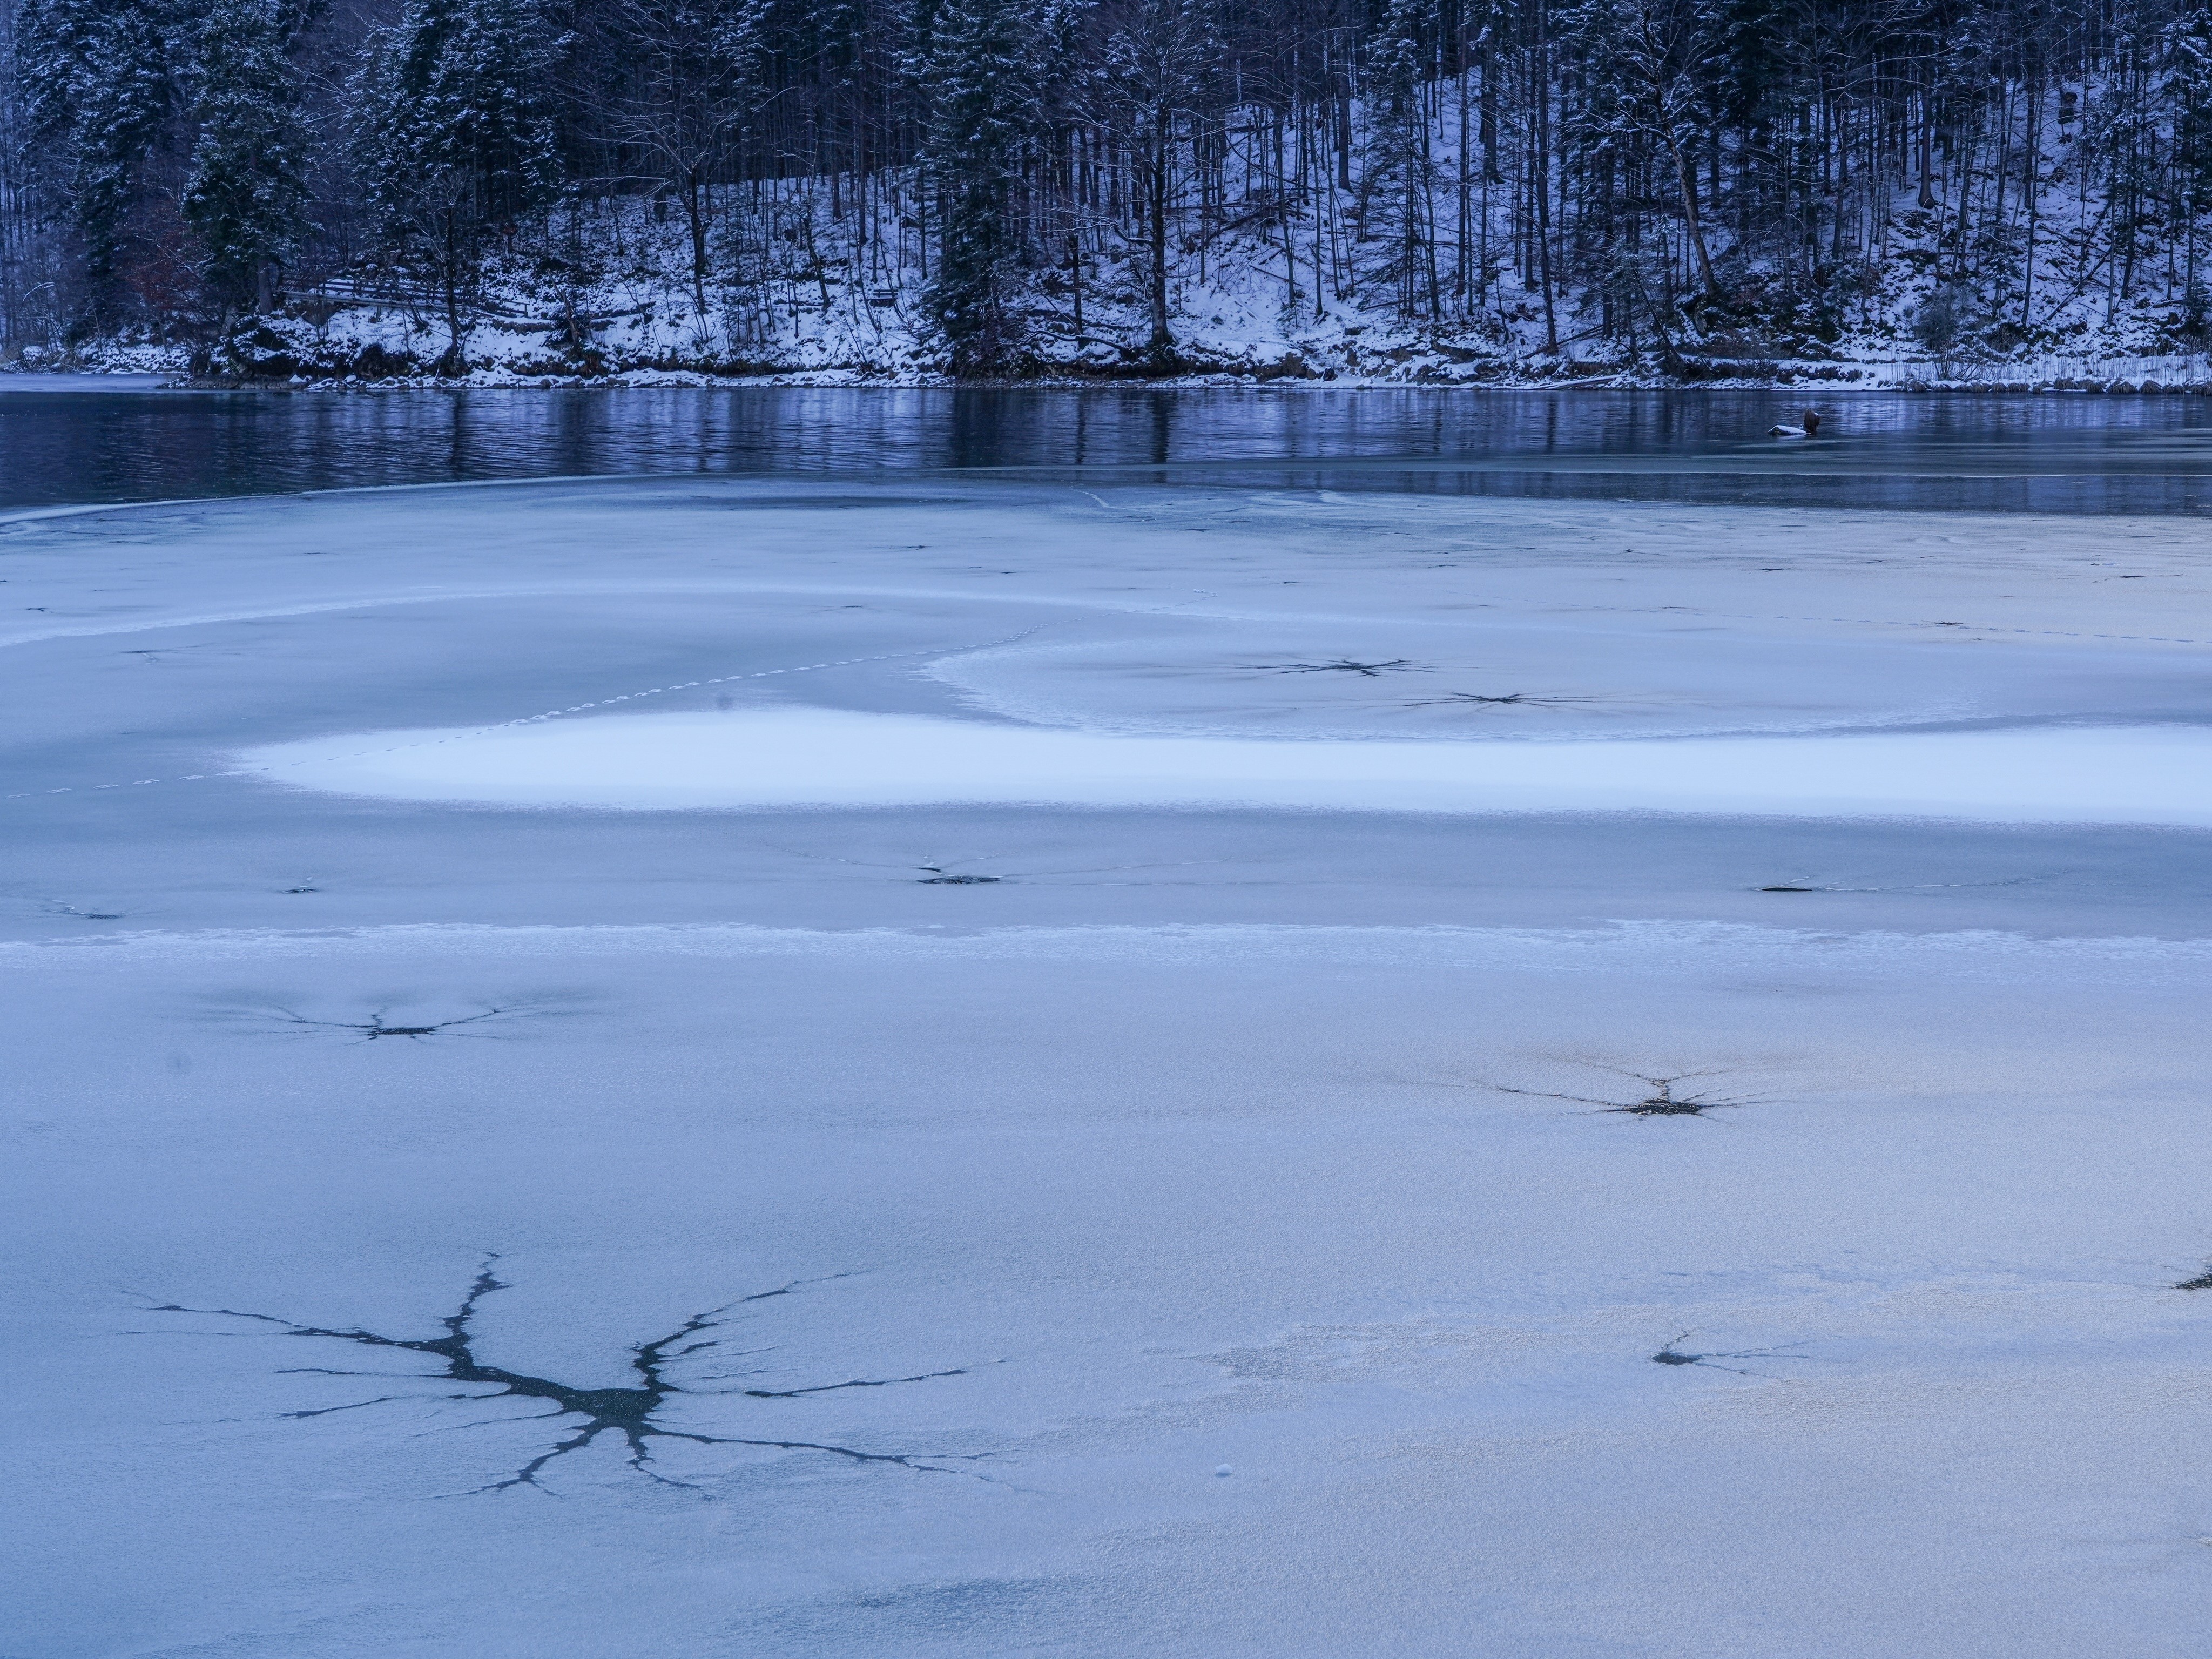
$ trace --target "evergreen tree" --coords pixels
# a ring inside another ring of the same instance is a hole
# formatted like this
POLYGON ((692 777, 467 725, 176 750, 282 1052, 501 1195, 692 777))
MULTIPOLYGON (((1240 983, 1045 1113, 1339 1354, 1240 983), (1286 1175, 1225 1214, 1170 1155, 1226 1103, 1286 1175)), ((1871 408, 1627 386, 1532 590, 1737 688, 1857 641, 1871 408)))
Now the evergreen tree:
POLYGON ((211 0, 200 28, 196 106, 198 132, 181 208, 205 248, 207 286, 227 313, 266 306, 274 273, 293 258, 306 228, 307 137, 300 112, 301 76, 290 54, 303 19, 289 0, 211 0))
POLYGON ((125 268, 133 216, 146 194, 148 161, 162 143, 179 103, 175 61, 177 21, 165 0, 22 0, 15 30, 18 77, 28 136, 40 153, 45 185, 79 239, 88 298, 78 326, 88 331, 112 327, 120 319, 125 268))
POLYGON ((449 374, 463 369, 461 304, 477 280, 487 234, 553 198, 562 173, 547 105, 553 42, 533 0, 408 0, 398 20, 378 37, 358 82, 362 166, 370 210, 388 246, 432 276, 441 291, 448 325, 448 346, 440 366, 449 374))
POLYGON ((2168 26, 2163 42, 2166 52, 2166 95, 2169 103, 2175 147, 2175 170, 2185 268, 2185 303, 2191 331, 2203 336, 2212 307, 2198 260, 2202 217, 2212 209, 2212 11, 2199 9, 2168 26))
POLYGON ((1030 9, 1022 0, 944 0, 933 18, 927 78, 934 105, 927 158, 930 179, 939 199, 939 259, 926 297, 929 313, 950 345, 953 372, 963 376, 1005 372, 1018 361, 1024 342, 1014 294, 1026 252, 1014 208, 1020 175, 1034 131, 1030 9))

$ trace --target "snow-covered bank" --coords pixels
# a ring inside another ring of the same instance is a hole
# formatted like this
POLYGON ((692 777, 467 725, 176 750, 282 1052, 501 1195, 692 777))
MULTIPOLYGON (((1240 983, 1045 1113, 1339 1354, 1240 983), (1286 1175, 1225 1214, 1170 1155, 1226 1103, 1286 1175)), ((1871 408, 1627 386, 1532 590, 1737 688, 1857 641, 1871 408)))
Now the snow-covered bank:
MULTIPOLYGON (((1163 386, 1327 385, 1337 387, 1460 386, 1499 390, 1668 389, 1688 385, 1733 389, 1979 392, 2212 393, 2212 357, 2203 354, 2024 356, 2016 358, 1848 357, 1697 360, 1686 374, 1595 359, 1498 361, 1455 354, 1414 336, 1360 350, 1356 339, 1310 339, 1273 355, 1248 351, 1189 357, 1170 372, 1101 371, 1073 364, 1042 368, 1007 384, 1062 386, 1133 383, 1163 386)), ((385 351, 373 337, 285 325, 281 319, 260 325, 252 341, 217 366, 186 344, 33 353, 0 369, 0 387, 113 389, 180 386, 232 387, 468 386, 489 387, 807 386, 944 386, 956 382, 923 358, 879 361, 866 355, 832 362, 726 360, 667 353, 586 362, 507 349, 507 342, 472 337, 467 373, 444 374, 409 350, 385 351)), ((370 319, 369 334, 383 336, 382 319, 370 319)))
MULTIPOLYGON (((1820 294, 1747 256, 1734 270, 1730 301, 1698 302, 1671 319, 1667 346, 1607 333, 1601 284, 1563 288, 1547 305, 1534 276, 1504 264, 1480 305, 1409 318, 1383 288, 1352 277, 1370 247, 1326 283, 1305 264, 1307 248, 1341 239, 1318 203, 1246 216, 1214 232, 1177 236, 1168 270, 1170 349, 1149 343, 1144 249, 1109 236, 1085 258, 1079 314, 1066 270, 1030 271, 1016 308, 1025 343, 1009 371, 1027 381, 1118 380, 1533 386, 1580 385, 2124 392, 2212 389, 2200 303, 2178 290, 2173 270, 2129 297, 2093 279, 2109 205, 2094 191, 2045 203, 2038 251, 2024 267, 2014 252, 1992 262, 1987 295, 1936 275, 1957 254, 1944 216, 1905 206, 1881 248, 1820 294), (1949 338, 1929 336, 1923 314, 1940 303, 1974 312, 1949 338), (2025 273, 2036 300, 1999 293, 2025 273)), ((461 310, 456 337, 435 285, 388 269, 330 272, 228 331, 181 325, 170 334, 26 344, 9 368, 194 374, 206 384, 717 385, 750 380, 911 386, 946 384, 951 361, 928 301, 932 253, 926 237, 867 229, 818 178, 708 191, 714 274, 695 284, 689 233, 680 218, 627 197, 574 209, 492 255, 461 310)), ((917 186, 904 173, 885 182, 894 198, 917 186)))
POLYGON ((1385 750, 1497 767, 1543 754, 2028 752, 2036 788, 2198 788, 2202 768, 2136 768, 2111 727, 2195 746, 2212 723, 2212 581, 2199 524, 1203 489, 687 477, 178 504, 0 524, 9 864, 0 1014, 10 1054, 6 1377, 21 1430, 1 1597, 48 1659, 207 1651, 313 1659, 465 1650, 511 1659, 666 1659, 670 1654, 1677 1656, 2194 1659, 2212 1589, 2202 1362, 2212 1166, 2201 1131, 2212 836, 2191 829, 1741 816, 1376 812, 1208 806, 958 805, 945 784, 1050 763, 1087 787, 1135 744, 1218 800, 1236 757, 1294 751, 1323 770, 1385 750), (488 805, 510 756, 575 792, 616 765, 706 769, 660 732, 787 732, 784 775, 856 782, 850 805, 488 805), (433 747, 450 802, 276 787, 233 757, 366 732, 486 732, 433 747))

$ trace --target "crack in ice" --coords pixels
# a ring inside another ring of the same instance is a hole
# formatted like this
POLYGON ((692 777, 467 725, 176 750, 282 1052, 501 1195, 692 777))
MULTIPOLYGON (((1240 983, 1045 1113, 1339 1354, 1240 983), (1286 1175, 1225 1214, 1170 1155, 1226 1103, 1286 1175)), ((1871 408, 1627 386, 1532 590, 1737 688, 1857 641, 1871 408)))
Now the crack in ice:
MULTIPOLYGON (((392 1337, 366 1329, 318 1327, 251 1310, 161 1304, 148 1311, 230 1318, 275 1327, 283 1335, 336 1340, 430 1357, 441 1361, 444 1369, 421 1380, 489 1386, 492 1391, 424 1395, 404 1394, 281 1413, 287 1419, 302 1419, 414 1399, 486 1401, 510 1398, 544 1401, 554 1409, 503 1422, 581 1418, 580 1425, 508 1475, 466 1490, 466 1496, 529 1486, 548 1491, 538 1476, 553 1462, 591 1446, 602 1434, 618 1434, 629 1449, 628 1466, 660 1484, 696 1490, 696 1485, 659 1474, 648 1443, 654 1439, 823 1454, 860 1464, 884 1464, 921 1472, 971 1473, 945 1467, 954 1462, 972 1462, 989 1454, 897 1454, 823 1441, 715 1435, 664 1426, 657 1417, 672 1395, 712 1394, 780 1401, 846 1389, 890 1387, 969 1374, 963 1368, 884 1378, 864 1378, 793 1389, 687 1390, 667 1376, 672 1363, 718 1348, 720 1339, 710 1336, 735 1310, 785 1296, 813 1280, 796 1280, 695 1314, 667 1333, 629 1350, 638 1382, 626 1387, 581 1388, 487 1364, 477 1356, 472 1323, 483 1298, 511 1285, 496 1279, 488 1256, 456 1310, 442 1319, 443 1336, 417 1339, 392 1337)), ((301 1366, 281 1373, 362 1377, 392 1374, 301 1366)))

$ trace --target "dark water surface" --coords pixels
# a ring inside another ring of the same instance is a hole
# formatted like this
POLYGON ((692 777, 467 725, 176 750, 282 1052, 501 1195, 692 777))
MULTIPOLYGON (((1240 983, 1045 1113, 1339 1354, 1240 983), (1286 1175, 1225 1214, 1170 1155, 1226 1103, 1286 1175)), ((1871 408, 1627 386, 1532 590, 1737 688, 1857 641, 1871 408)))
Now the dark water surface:
POLYGON ((969 390, 828 388, 618 389, 228 392, 46 389, 8 376, 0 395, 0 509, 362 486, 575 475, 764 472, 858 475, 890 470, 991 470, 1033 477, 1830 506, 2096 513, 2212 511, 2212 399, 2183 396, 1822 394, 1823 437, 1812 444, 1775 442, 1765 429, 1806 406, 1802 392, 1259 388, 969 390))

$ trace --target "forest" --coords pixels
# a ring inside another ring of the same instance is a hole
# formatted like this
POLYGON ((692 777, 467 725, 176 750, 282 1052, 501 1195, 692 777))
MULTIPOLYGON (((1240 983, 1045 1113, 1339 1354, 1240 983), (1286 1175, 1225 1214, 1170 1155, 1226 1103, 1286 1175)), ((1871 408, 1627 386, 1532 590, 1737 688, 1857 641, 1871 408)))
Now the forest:
POLYGON ((2212 331, 2204 220, 2212 203, 2212 10, 2179 0, 3 0, 0 66, 0 333, 10 360, 88 362, 119 342, 189 352, 210 371, 331 377, 839 368, 977 377, 1413 368, 1431 377, 1616 368, 1692 379, 1749 362, 2201 352, 2212 331))

